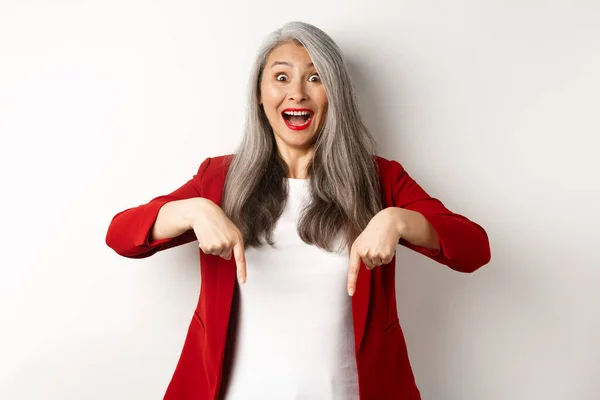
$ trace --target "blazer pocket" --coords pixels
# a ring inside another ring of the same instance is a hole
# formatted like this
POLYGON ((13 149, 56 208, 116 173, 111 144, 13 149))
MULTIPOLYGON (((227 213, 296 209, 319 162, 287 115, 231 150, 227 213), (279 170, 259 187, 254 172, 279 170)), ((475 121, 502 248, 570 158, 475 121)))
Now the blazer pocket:
POLYGON ((197 310, 195 310, 194 313, 193 320, 197 322, 202 329, 205 329, 205 327, 204 323, 200 317, 200 316, 197 310))

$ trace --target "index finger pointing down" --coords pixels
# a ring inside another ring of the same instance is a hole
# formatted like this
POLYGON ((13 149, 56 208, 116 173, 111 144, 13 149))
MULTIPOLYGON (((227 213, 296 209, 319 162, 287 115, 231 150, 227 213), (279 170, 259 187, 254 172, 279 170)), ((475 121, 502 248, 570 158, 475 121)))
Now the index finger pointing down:
POLYGON ((239 242, 234 245, 233 251, 237 267, 237 276, 240 283, 245 283, 247 274, 246 267, 246 263, 244 251, 244 247, 242 242, 239 242))
POLYGON ((352 296, 356 289, 356 284, 358 276, 360 265, 361 258, 357 251, 352 247, 350 255, 350 263, 348 273, 348 285, 347 289, 350 296, 352 296))

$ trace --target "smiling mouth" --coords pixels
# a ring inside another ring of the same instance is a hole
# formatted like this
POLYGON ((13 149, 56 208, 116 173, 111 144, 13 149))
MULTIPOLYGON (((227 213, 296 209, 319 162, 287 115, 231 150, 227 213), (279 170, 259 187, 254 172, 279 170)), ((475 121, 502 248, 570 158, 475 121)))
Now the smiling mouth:
POLYGON ((283 112, 282 111, 282 116, 286 121, 289 124, 293 126, 301 126, 305 125, 312 120, 314 114, 312 113, 292 113, 296 115, 292 115, 291 113, 283 112))

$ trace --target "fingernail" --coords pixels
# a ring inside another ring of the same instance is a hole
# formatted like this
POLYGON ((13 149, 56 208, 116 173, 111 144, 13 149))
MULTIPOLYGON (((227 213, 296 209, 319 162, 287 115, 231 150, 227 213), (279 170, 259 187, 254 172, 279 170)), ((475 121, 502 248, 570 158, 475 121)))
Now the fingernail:
POLYGON ((348 292, 351 297, 354 293, 354 289, 355 288, 352 287, 348 288, 348 292))

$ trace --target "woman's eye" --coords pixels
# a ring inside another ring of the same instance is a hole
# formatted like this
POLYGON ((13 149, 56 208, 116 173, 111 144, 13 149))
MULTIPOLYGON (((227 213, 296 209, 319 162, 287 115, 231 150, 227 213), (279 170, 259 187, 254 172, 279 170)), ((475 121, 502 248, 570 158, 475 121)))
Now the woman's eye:
MULTIPOLYGON (((283 82, 288 79, 287 78, 285 74, 277 74, 275 77, 276 80, 282 82, 283 82), (279 79, 280 77, 284 77, 286 79, 279 79)), ((313 73, 309 79, 311 82, 316 82, 320 81, 320 77, 319 75, 315 73, 314 75, 313 73), (311 80, 312 77, 317 77, 317 80, 311 80)))

